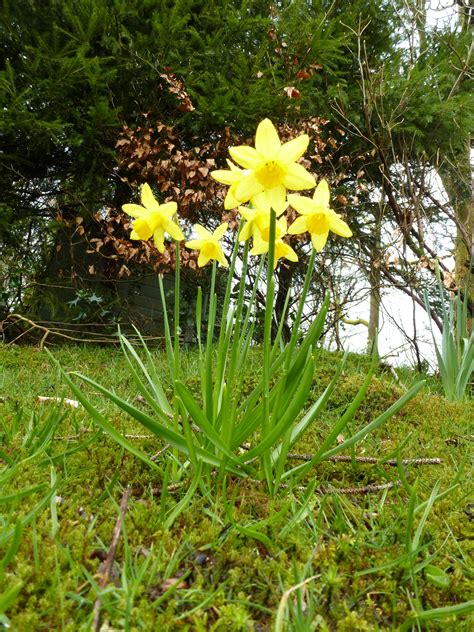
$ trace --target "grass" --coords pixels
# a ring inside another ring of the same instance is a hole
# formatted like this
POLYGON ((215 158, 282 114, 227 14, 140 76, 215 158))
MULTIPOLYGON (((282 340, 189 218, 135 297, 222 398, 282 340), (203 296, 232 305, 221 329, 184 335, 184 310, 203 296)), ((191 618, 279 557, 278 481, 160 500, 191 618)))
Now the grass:
MULTIPOLYGON (((166 452, 156 459, 156 472, 125 452, 93 426, 84 411, 51 402, 39 403, 36 396, 71 397, 46 354, 33 347, 0 347, 0 627, 10 625, 13 630, 64 630, 95 629, 99 604, 103 629, 138 630, 341 630, 472 630, 472 524, 474 508, 469 498, 469 454, 472 443, 472 402, 453 404, 444 400, 440 383, 433 377, 407 407, 359 444, 351 456, 442 458, 440 465, 393 467, 355 462, 321 464, 307 481, 312 487, 270 499, 261 486, 248 480, 234 480, 225 488, 216 482, 212 495, 188 489, 186 470, 176 488, 162 489, 166 452), (400 481, 397 485, 368 494, 340 494, 336 489, 400 481), (103 578, 114 533, 120 535, 107 582, 103 578), (176 517, 175 507, 186 496, 185 510, 176 517)), ((81 371, 136 402, 137 398, 120 351, 110 348, 64 347, 54 352, 64 369, 81 371)), ((298 447, 300 453, 312 453, 354 396, 363 381, 369 359, 353 355, 327 409, 298 447)), ((383 367, 372 379, 371 387, 349 430, 354 432, 384 410, 403 393, 403 387, 383 367)), ((93 397, 107 419, 129 434, 140 449, 153 456, 163 447, 99 396, 93 397)), ((336 355, 321 351, 312 391, 315 399, 334 373, 336 355)), ((196 357, 192 351, 183 355, 183 373, 190 388, 197 389, 196 357)), ((246 378, 249 390, 261 369, 260 351, 254 350, 246 378)), ((400 372, 400 382, 409 387, 418 377, 407 370, 400 372)), ((165 367, 165 356, 156 352, 157 367, 165 367)))

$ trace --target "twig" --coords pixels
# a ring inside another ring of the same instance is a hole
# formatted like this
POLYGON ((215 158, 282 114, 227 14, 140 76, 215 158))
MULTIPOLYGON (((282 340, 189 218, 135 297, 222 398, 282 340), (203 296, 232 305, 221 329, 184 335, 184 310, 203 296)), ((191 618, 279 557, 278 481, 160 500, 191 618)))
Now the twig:
POLYGON ((169 444, 166 444, 164 447, 155 454, 150 457, 151 462, 152 461, 156 461, 163 453, 167 451, 170 446, 169 444))
MULTIPOLYGON (((392 459, 385 461, 379 458, 373 457, 356 456, 354 457, 347 455, 336 455, 328 458, 327 460, 334 462, 350 462, 355 461, 360 463, 377 464, 385 464, 396 467, 399 462, 397 459, 392 459)), ((438 465, 442 463, 442 459, 438 458, 417 458, 415 459, 405 459, 401 461, 401 465, 411 465, 415 466, 428 465, 438 465)), ((312 454, 305 454, 289 453, 287 458, 298 460, 309 461, 315 456, 312 454)))
POLYGON ((345 495, 363 495, 377 492, 392 488, 401 484, 401 480, 396 480, 396 481, 383 484, 370 484, 360 487, 335 488, 331 487, 327 488, 316 488, 315 493, 323 495, 321 494, 335 493, 345 495))
MULTIPOLYGON (((52 327, 55 323, 51 322, 49 327, 39 323, 48 321, 42 321, 36 322, 19 314, 14 313, 8 315, 6 319, 0 322, 0 326, 5 330, 8 321, 12 322, 23 321, 31 326, 7 344, 11 345, 18 341, 21 337, 36 329, 43 333, 39 342, 39 349, 41 350, 45 347, 46 340, 50 335, 60 337, 71 342, 90 343, 105 343, 118 344, 118 338, 114 333, 109 336, 89 331, 85 332, 77 331, 77 335, 68 335, 64 331, 71 331, 76 334, 76 330, 72 330, 64 328, 52 327)), ((145 340, 162 340, 163 336, 147 336, 145 340)), ((94 327, 101 324, 94 323, 94 327)))
MULTIPOLYGON (((104 570, 100 582, 100 591, 104 589, 109 581, 111 574, 117 547, 122 526, 128 506, 128 502, 131 491, 130 487, 127 487, 123 493, 120 505, 119 514, 113 532, 111 544, 104 564, 104 570)), ((93 613, 94 613, 92 630, 95 632, 100 632, 101 598, 101 591, 99 593, 94 604, 93 613)))
MULTIPOLYGON (((55 436, 54 439, 57 440, 69 441, 81 439, 84 434, 89 433, 93 433, 94 431, 93 429, 81 428, 78 434, 71 435, 59 436, 55 436)), ((156 439, 155 435, 135 434, 125 434, 124 437, 128 439, 149 440, 156 439)), ((109 433, 103 431, 98 434, 105 435, 109 435, 109 433)))

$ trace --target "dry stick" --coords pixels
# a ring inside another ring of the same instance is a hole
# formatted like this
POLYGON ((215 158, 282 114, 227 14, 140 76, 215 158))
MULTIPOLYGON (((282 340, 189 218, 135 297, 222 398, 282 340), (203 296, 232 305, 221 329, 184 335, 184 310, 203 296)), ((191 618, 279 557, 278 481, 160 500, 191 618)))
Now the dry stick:
MULTIPOLYGON (((353 461, 363 463, 374 464, 381 463, 396 467, 398 463, 397 459, 391 459, 387 461, 374 457, 339 455, 335 455, 326 459, 332 462, 351 462, 353 461)), ((402 459, 401 465, 411 465, 415 466, 428 465, 438 465, 442 463, 442 458, 417 458, 413 459, 402 459)), ((90 429, 81 429, 80 433, 75 435, 63 436, 56 436, 54 440, 75 440, 80 438, 85 433, 94 432, 90 429)), ((296 460, 310 461, 314 456, 314 454, 308 454, 288 453, 287 457, 296 460)), ((143 440, 151 440, 155 438, 153 435, 131 434, 124 434, 125 438, 143 440)), ((149 459, 156 461, 170 446, 167 444, 149 459)), ((245 450, 250 450, 250 444, 242 444, 241 448, 245 450)), ((107 432, 103 431, 99 434, 107 435, 107 432)))
MULTIPOLYGON (((340 488, 329 486, 331 487, 319 487, 315 488, 314 493, 320 495, 334 493, 342 495, 363 495, 393 488, 393 487, 402 485, 400 479, 383 484, 370 484, 360 487, 352 487, 340 488)), ((298 491, 306 491, 307 487, 303 485, 297 487, 298 491)), ((284 483, 280 484, 280 489, 288 489, 289 485, 284 483)), ((264 482, 262 481, 254 481, 257 482, 264 482)))
MULTIPOLYGON (((88 339, 85 332, 81 337, 67 335, 62 331, 73 331, 71 330, 51 327, 47 327, 29 319, 19 314, 14 313, 7 316, 4 321, 0 322, 0 325, 4 325, 9 321, 13 322, 18 321, 22 321, 29 324, 30 328, 20 334, 13 340, 7 344, 11 345, 18 341, 20 338, 34 329, 40 330, 43 334, 39 343, 39 350, 43 349, 47 338, 50 334, 73 342, 102 343, 106 343, 117 344, 117 337, 113 335, 105 337, 101 334, 97 334, 93 332, 87 332, 88 339), (91 338, 90 336, 102 336, 102 337, 91 338)), ((162 336, 147 336, 146 340, 161 340, 162 336)), ((78 331, 79 335, 82 332, 78 331)))
MULTIPOLYGON (((81 428, 78 434, 71 435, 59 436, 55 436, 54 439, 55 440, 71 441, 81 439, 83 435, 87 433, 91 433, 95 432, 93 429, 81 428)), ((125 434, 124 437, 128 439, 147 440, 151 440, 157 437, 153 435, 137 434, 125 434)), ((104 435, 108 435, 109 433, 103 431, 98 434, 104 435)))
MULTIPOLYGON (((128 506, 128 502, 131 491, 131 487, 127 487, 123 493, 120 505, 119 514, 113 532, 111 544, 104 564, 104 570, 100 582, 100 590, 102 591, 106 586, 110 578, 119 539, 122 526, 128 506)), ((99 593, 94 604, 93 613, 94 613, 93 624, 92 628, 94 632, 99 632, 100 628, 101 602, 101 594, 99 593)))
MULTIPOLYGON (((385 464, 396 467, 399 462, 397 459, 391 459, 386 461, 375 457, 356 456, 354 457, 346 455, 336 455, 328 458, 327 460, 334 462, 350 462, 354 461, 362 463, 376 464, 378 463, 385 464)), ((442 463, 442 459, 438 458, 417 458, 415 459, 405 459, 400 462, 403 465, 412 465, 416 466, 425 465, 437 465, 442 463)), ((312 454, 305 454, 289 453, 287 458, 298 460, 309 461, 315 456, 312 454)))

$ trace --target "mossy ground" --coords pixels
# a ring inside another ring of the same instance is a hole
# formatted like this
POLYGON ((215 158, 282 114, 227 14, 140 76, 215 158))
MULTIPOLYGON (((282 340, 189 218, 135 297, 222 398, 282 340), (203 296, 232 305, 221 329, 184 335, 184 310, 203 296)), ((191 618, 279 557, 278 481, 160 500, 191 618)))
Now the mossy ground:
MULTIPOLYGON (((188 475, 183 473, 183 485, 164 498, 160 494, 161 477, 96 430, 84 411, 37 402, 37 395, 72 397, 47 354, 33 347, 1 347, 0 352, 0 561, 9 545, 1 537, 13 527, 18 517, 24 517, 46 497, 52 481, 56 484, 54 493, 24 527, 19 548, 0 579, 0 594, 21 581, 23 587, 6 612, 14 631, 90 629, 100 580, 101 562, 109 549, 123 491, 129 485, 131 493, 111 579, 101 598, 103 630, 273 630, 279 605, 283 609, 285 630, 399 630, 416 610, 451 607, 471 599, 473 506, 469 499, 469 453, 472 446, 472 403, 450 404, 442 397, 437 380, 429 378, 427 385, 405 408, 354 448, 354 455, 384 457, 401 446, 401 458, 440 457, 442 464, 403 468, 355 463, 325 463, 312 472, 320 487, 342 488, 384 483, 406 477, 406 484, 367 495, 316 494, 301 513, 303 491, 284 491, 272 500, 258 483, 233 479, 226 489, 226 501, 234 494, 232 523, 224 504, 222 487, 211 482, 212 494, 197 493, 169 529, 163 523, 186 489, 188 475), (456 487, 433 504, 420 535, 419 549, 408 563, 407 552, 423 514, 424 506, 416 513, 410 530, 409 488, 417 481, 415 507, 426 501, 437 483, 440 492, 456 487), (446 574, 444 587, 433 584, 422 564, 427 560, 446 574), (45 488, 22 496, 17 493, 43 483, 45 488), (303 582, 302 587, 283 598, 284 592, 303 582)), ((117 349, 66 347, 53 352, 64 368, 87 374, 132 400, 137 397, 121 353, 117 349)), ((298 453, 314 452, 328 430, 349 404, 363 381, 370 360, 352 355, 325 412, 298 446, 298 453)), ((373 378, 368 394, 346 433, 355 431, 382 412, 405 391, 390 373, 381 369, 373 378)), ((449 614, 420 623, 420 629, 472 630, 470 614, 449 614)), ((338 354, 319 353, 312 396, 316 399, 335 371, 338 354)), ((148 434, 105 401, 90 393, 108 419, 128 434, 148 434)), ((183 371, 191 388, 197 384, 196 355, 191 352, 183 355, 183 371)), ((249 389, 261 370, 260 353, 256 349, 246 378, 249 389)), ((138 438, 132 440, 150 456, 161 448, 158 440, 138 438)), ((157 367, 167 375, 165 356, 156 353, 157 367)), ((404 370, 400 382, 411 383, 420 377, 404 370)), ((156 463, 163 466, 165 454, 156 463)))

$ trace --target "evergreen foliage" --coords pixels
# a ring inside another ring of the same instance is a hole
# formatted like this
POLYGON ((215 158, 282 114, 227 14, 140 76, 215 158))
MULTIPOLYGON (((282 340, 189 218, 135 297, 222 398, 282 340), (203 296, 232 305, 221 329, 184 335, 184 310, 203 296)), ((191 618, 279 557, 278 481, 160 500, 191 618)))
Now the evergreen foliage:
MULTIPOLYGON (((0 44, 3 59, 0 72, 1 162, 0 241, 2 245, 3 303, 8 304, 7 293, 16 288, 15 306, 21 306, 25 287, 55 254, 56 233, 81 215, 86 230, 93 215, 110 207, 118 209, 133 194, 118 173, 116 143, 124 123, 135 128, 144 116, 174 127, 184 148, 222 137, 224 126, 245 139, 264 116, 293 125, 312 116, 326 117, 345 131, 343 153, 363 161, 345 166, 345 177, 335 192, 344 195, 357 191, 362 169, 368 188, 358 191, 358 201, 350 218, 352 228, 372 249, 374 208, 369 193, 384 182, 380 163, 388 156, 388 166, 405 161, 423 170, 428 165, 457 165, 466 145, 467 132, 472 126, 473 98, 468 72, 456 84, 465 55, 468 32, 453 28, 426 30, 418 56, 399 43, 406 38, 407 4, 399 0, 348 0, 342 4, 328 0, 283 0, 272 4, 258 0, 77 0, 69 2, 58 0, 3 0, 0 21, 0 44), (165 73, 174 73, 188 94, 194 109, 184 107, 166 81, 165 73)), ((338 173, 340 154, 321 168, 321 174, 338 173)), ((454 170, 464 196, 470 184, 454 170)))

